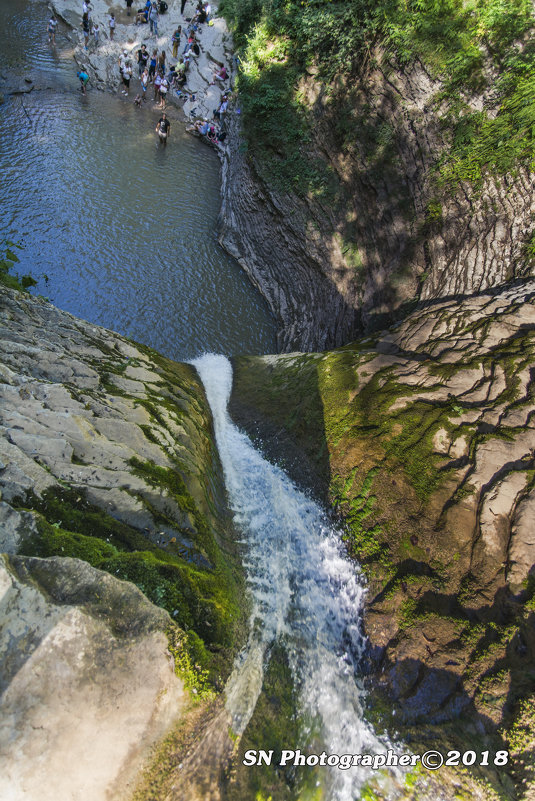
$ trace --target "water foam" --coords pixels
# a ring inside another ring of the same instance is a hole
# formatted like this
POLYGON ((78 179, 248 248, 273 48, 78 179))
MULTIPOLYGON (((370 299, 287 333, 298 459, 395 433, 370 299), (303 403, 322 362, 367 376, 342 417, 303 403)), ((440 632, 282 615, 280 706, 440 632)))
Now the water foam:
MULTIPOLYGON (((345 555, 340 536, 319 506, 297 489, 283 471, 267 462, 231 421, 227 409, 232 383, 232 368, 226 357, 208 354, 192 362, 202 378, 213 415, 216 439, 224 471, 230 505, 246 544, 245 568, 252 599, 249 641, 237 661, 227 687, 227 706, 237 733, 242 734, 251 717, 262 686, 264 663, 269 646, 279 637, 284 636, 294 680, 300 694, 303 720, 312 720, 316 738, 318 723, 324 750, 329 754, 383 753, 389 745, 379 740, 362 714, 362 690, 356 677, 365 646, 360 623, 364 586, 360 571, 345 555)), ((355 766, 345 771, 333 768, 330 801, 351 801, 370 775, 368 768, 355 766)))

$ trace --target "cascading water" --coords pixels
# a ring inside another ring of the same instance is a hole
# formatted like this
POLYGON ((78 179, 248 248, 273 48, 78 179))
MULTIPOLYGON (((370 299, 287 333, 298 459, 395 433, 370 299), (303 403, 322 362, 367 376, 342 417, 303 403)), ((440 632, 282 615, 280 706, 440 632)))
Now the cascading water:
MULTIPOLYGON (((282 470, 268 463, 231 421, 227 409, 232 383, 232 368, 226 357, 208 354, 192 362, 202 378, 213 415, 217 444, 224 471, 229 500, 238 527, 244 534, 246 550, 245 569, 252 600, 249 640, 236 663, 226 689, 226 705, 236 734, 242 734, 252 715, 262 687, 264 663, 268 648, 280 637, 284 639, 295 684, 299 691, 302 718, 313 721, 315 746, 319 740, 327 754, 383 753, 388 746, 379 740, 363 717, 361 702, 362 690, 355 679, 364 646, 359 621, 364 590, 361 575, 344 553, 339 534, 329 522, 321 508, 296 488, 282 470)), ((347 770, 331 768, 329 801, 352 801, 359 796, 359 789, 370 777, 370 769, 355 766, 347 770)), ((311 742, 311 729, 304 731, 303 753, 311 742)))

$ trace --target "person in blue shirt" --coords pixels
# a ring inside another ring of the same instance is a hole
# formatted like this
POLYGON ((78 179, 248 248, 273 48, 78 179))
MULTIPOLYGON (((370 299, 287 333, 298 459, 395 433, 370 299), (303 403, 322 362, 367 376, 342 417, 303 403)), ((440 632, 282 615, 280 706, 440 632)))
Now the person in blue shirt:
POLYGON ((78 72, 77 73, 77 77, 78 77, 80 81, 82 94, 86 95, 86 86, 89 81, 89 76, 86 71, 83 69, 78 72))

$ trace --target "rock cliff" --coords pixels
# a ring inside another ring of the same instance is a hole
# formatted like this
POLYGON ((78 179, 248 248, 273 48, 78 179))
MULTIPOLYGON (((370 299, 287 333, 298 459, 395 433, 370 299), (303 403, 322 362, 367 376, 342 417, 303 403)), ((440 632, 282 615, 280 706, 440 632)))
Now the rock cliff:
POLYGON ((123 798, 131 790, 151 746, 181 717, 185 704, 184 683, 200 697, 224 684, 239 637, 243 611, 241 579, 208 405, 194 368, 171 361, 112 332, 91 325, 58 310, 46 301, 2 287, 0 291, 0 550, 1 612, 0 650, 4 665, 1 702, 2 782, 9 782, 10 791, 0 792, 3 798, 35 798, 39 786, 39 798, 83 798, 89 785, 92 799, 123 798))
MULTIPOLYGON (((392 328, 331 352, 236 358, 231 412, 237 421, 304 486, 329 499, 337 511, 348 551, 360 561, 369 577, 365 622, 370 644, 370 680, 375 692, 369 713, 418 742, 456 744, 504 741, 516 760, 510 775, 523 788, 533 782, 534 741, 529 729, 535 683, 532 667, 535 655, 534 622, 535 559, 533 482, 535 445, 533 381, 535 346, 535 282, 528 281, 498 292, 483 293, 464 300, 427 303, 392 328)), ((518 797, 505 786, 506 797, 518 797)))
POLYGON ((136 587, 98 570, 77 559, 55 557, 47 559, 0 555, 0 584, 2 623, 0 630, 0 655, 2 659, 0 744, 0 793, 3 799, 80 799, 89 796, 97 800, 126 798, 131 792, 152 745, 180 720, 186 706, 186 694, 169 658, 166 630, 171 623, 167 613, 151 604, 136 587))
POLYGON ((533 20, 531 4, 516 2, 514 12, 492 1, 487 12, 445 3, 318 3, 304 8, 295 3, 284 14, 271 5, 260 3, 265 17, 258 28, 255 15, 230 0, 225 0, 224 10, 233 20, 241 50, 240 90, 224 172, 221 242, 236 256, 266 296, 279 321, 281 350, 319 350, 352 341, 356 332, 384 327, 386 315, 404 313, 415 299, 461 298, 533 273, 533 227, 531 91, 525 82, 533 73, 533 20))

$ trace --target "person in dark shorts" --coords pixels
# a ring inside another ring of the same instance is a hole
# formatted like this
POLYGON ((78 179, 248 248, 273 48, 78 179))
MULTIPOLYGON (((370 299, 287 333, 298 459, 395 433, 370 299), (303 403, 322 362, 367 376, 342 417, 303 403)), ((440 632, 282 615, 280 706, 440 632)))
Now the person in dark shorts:
POLYGON ((48 22, 47 28, 48 36, 48 42, 55 45, 55 36, 58 23, 56 18, 54 14, 52 14, 48 22))
POLYGON ((122 70, 122 81, 124 88, 121 93, 128 96, 129 92, 130 80, 132 76, 132 68, 130 60, 127 60, 122 70))
POLYGON ((158 122, 155 131, 158 133, 160 141, 164 144, 166 144, 170 131, 170 123, 166 116, 166 112, 163 112, 161 117, 158 122))
POLYGON ((131 14, 131 9, 133 2, 133 0, 126 0, 127 11, 127 15, 130 16, 131 14))
POLYGON ((141 76, 148 64, 149 58, 149 54, 146 48, 146 44, 142 44, 140 49, 137 52, 138 70, 139 76, 141 76))
POLYGON ((156 48, 152 54, 149 64, 149 80, 153 82, 156 73, 157 57, 158 52, 156 48))
POLYGON ((87 52, 90 33, 90 26, 88 13, 87 12, 83 14, 82 23, 82 27, 84 39, 84 47, 87 52))
POLYGON ((86 95, 86 86, 89 81, 89 76, 86 71, 83 69, 78 72, 77 73, 77 77, 79 78, 81 86, 81 90, 82 94, 86 95))

